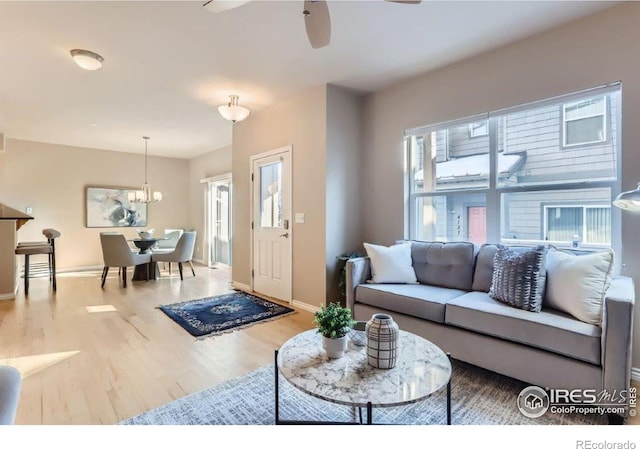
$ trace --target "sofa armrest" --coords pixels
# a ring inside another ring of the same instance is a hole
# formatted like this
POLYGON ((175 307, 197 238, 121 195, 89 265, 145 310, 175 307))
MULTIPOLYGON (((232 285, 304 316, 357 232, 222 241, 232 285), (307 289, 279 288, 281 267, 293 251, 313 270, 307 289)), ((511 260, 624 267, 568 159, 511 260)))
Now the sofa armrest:
POLYGON ((635 297, 634 281, 631 277, 617 276, 613 280, 606 294, 603 309, 602 333, 601 342, 602 347, 601 356, 603 371, 603 389, 610 393, 629 389, 631 368, 633 324, 635 297))
POLYGON ((345 267, 346 271, 346 307, 352 309, 355 302, 355 290, 358 285, 364 283, 371 278, 370 261, 368 257, 361 257, 348 260, 345 267))
POLYGON ((19 400, 21 383, 21 374, 16 368, 6 365, 2 365, 0 368, 0 425, 10 425, 14 423, 19 400))

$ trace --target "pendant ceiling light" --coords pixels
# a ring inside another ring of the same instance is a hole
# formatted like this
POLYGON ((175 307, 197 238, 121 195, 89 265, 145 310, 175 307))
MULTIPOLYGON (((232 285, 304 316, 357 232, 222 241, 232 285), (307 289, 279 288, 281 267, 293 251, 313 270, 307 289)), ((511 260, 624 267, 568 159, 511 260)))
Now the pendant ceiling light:
POLYGON ((162 200, 162 193, 158 191, 152 193, 150 185, 147 178, 147 168, 148 164, 147 157, 147 147, 148 141, 151 137, 143 136, 143 138, 145 141, 145 176, 144 183, 141 189, 136 191, 132 191, 128 193, 128 198, 130 202, 143 203, 157 202, 162 200))
POLYGON ((222 105, 217 108, 222 117, 231 122, 234 123, 244 120, 250 115, 250 111, 246 108, 238 105, 238 101, 239 97, 236 95, 230 95, 230 100, 228 104, 222 105))
POLYGON ((616 207, 629 211, 634 212, 640 212, 640 184, 639 182, 637 189, 620 193, 614 200, 613 203, 616 207))
POLYGON ((87 50, 78 49, 74 49, 69 52, 77 65, 86 70, 94 71, 102 68, 104 58, 98 54, 87 50))

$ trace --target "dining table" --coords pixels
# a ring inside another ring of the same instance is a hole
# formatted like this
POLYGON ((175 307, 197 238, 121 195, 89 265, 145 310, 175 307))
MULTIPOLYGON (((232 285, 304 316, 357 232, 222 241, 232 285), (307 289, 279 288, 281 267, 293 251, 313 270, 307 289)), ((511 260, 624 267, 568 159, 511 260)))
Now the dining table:
MULTIPOLYGON (((152 261, 147 263, 135 266, 132 281, 140 281, 155 280, 160 276, 159 269, 156 262, 152 261)), ((138 238, 129 240, 131 242, 139 249, 139 254, 148 254, 153 251, 151 249, 160 239, 155 238, 143 239, 138 238)))

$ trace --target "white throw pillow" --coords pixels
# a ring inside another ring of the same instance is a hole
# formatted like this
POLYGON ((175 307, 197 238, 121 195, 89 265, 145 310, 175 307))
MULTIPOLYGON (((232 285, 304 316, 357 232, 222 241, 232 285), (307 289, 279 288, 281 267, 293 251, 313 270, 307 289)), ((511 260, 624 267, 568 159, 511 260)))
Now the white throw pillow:
POLYGON ((411 247, 411 242, 404 242, 389 247, 365 243, 364 246, 371 263, 372 283, 417 283, 416 275, 412 264, 411 247))
POLYGON ((602 322, 603 303, 606 292, 611 282, 614 257, 613 250, 582 255, 576 255, 550 247, 546 257, 547 282, 544 305, 567 313, 584 322, 600 326, 602 322))

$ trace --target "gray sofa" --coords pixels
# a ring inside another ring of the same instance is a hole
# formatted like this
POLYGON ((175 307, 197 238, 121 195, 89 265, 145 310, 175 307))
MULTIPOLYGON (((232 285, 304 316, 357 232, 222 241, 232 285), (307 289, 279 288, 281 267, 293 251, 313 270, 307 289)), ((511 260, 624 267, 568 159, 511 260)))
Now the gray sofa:
POLYGON ((0 365, 0 425, 9 425, 14 423, 19 400, 21 381, 21 376, 19 371, 14 367, 6 365, 0 365))
POLYGON ((368 320, 375 313, 389 313, 402 329, 422 336, 433 342, 457 359, 542 387, 575 389, 586 388, 619 392, 630 387, 632 333, 635 295, 633 279, 616 275, 606 295, 602 327, 580 321, 564 313, 544 307, 540 313, 525 311, 494 300, 488 294, 492 282, 493 258, 497 249, 496 245, 484 245, 480 248, 469 242, 444 243, 412 241, 412 262, 419 284, 372 284, 369 259, 365 257, 349 260, 346 265, 346 301, 356 320, 368 320))

